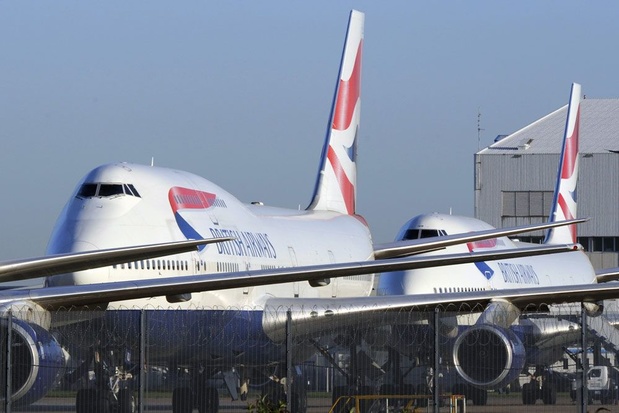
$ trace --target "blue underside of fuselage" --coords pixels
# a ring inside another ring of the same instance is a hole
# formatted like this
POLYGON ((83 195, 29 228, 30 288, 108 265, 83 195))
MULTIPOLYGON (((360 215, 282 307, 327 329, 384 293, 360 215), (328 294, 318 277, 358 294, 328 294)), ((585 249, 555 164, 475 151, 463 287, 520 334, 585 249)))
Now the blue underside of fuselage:
MULTIPOLYGON (((92 328, 92 321, 82 323, 82 328, 71 327, 72 334, 83 334, 90 337, 86 340, 96 340, 97 336, 105 338, 110 346, 128 348, 136 356, 140 345, 139 341, 142 319, 144 323, 146 358, 150 364, 163 363, 177 365, 189 365, 197 363, 222 366, 241 363, 251 365, 259 365, 282 360, 283 350, 281 343, 273 343, 264 333, 262 327, 262 311, 230 310, 108 310, 101 321, 105 322, 98 328, 92 328)), ((83 335, 80 339, 82 349, 87 343, 83 335)))

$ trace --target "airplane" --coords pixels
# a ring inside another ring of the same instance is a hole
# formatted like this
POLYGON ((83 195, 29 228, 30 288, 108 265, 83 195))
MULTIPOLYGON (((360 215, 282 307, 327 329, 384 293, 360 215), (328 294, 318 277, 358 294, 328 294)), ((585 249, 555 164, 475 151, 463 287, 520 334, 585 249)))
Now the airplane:
MULTIPOLYGON (((556 287, 590 284, 616 279, 616 269, 597 273, 585 253, 581 252, 553 258, 534 257, 482 262, 454 266, 447 268, 430 268, 382 273, 377 287, 377 295, 411 295, 448 294, 472 291, 493 291, 497 299, 485 308, 472 323, 468 320, 453 321, 444 335, 454 338, 446 357, 455 368, 457 380, 453 385, 453 392, 465 395, 477 404, 485 404, 488 390, 498 390, 513 382, 526 367, 539 365, 550 366, 561 358, 564 349, 579 339, 580 332, 564 320, 560 328, 550 329, 536 328, 536 317, 520 318, 522 307, 508 298, 498 299, 500 293, 528 287, 528 291, 549 291, 556 287), (507 357, 496 363, 483 359, 491 354, 497 354, 501 348, 507 357), (495 316, 499 310, 503 317, 495 316), (487 339, 477 340, 481 336, 487 339)), ((571 89, 568 111, 550 221, 576 218, 577 214, 576 187, 578 172, 578 152, 581 86, 575 82, 571 89)), ((434 213, 419 215, 408 221, 399 231, 395 241, 399 241, 476 231, 492 230, 492 226, 480 220, 468 217, 434 213)), ((435 255, 468 251, 483 251, 529 247, 533 244, 502 237, 453 246, 423 255, 435 255)), ((576 224, 548 230, 543 245, 577 242, 576 224)), ((556 384, 548 380, 538 393, 546 404, 554 404, 556 400, 556 384)), ((524 404, 533 404, 537 398, 532 385, 524 384, 522 397, 524 404)), ((602 305, 600 300, 585 302, 589 315, 600 315, 602 305)), ((522 294, 528 302, 530 296, 522 294)), ((454 297, 456 303, 461 297, 454 297)))
MULTIPOLYGON (((205 238, 213 243, 190 253, 179 253, 163 259, 127 256, 124 262, 97 268, 82 267, 46 277, 45 287, 0 292, 0 310, 28 364, 9 363, 16 377, 12 384, 13 393, 7 402, 24 406, 42 398, 63 373, 67 362, 63 344, 72 350, 71 356, 84 361, 75 371, 84 374, 92 363, 101 375, 96 377, 96 388, 81 389, 76 396, 76 412, 105 411, 113 404, 122 413, 135 410, 135 396, 124 388, 111 388, 103 366, 111 367, 108 374, 118 380, 131 380, 123 364, 97 346, 96 331, 80 329, 97 313, 107 322, 120 324, 128 331, 137 331, 139 322, 127 309, 148 309, 150 318, 162 323, 161 341, 174 339, 174 347, 148 353, 150 363, 166 363, 171 357, 191 371, 192 385, 174 388, 172 403, 174 413, 187 413, 196 405, 201 413, 218 411, 217 389, 204 383, 214 372, 242 364, 257 363, 239 340, 199 349, 176 329, 184 324, 178 320, 198 321, 213 333, 212 342, 217 343, 217 332, 231 325, 242 335, 262 344, 261 360, 283 367, 283 346, 278 338, 284 325, 272 310, 288 300, 299 308, 320 308, 344 302, 363 307, 376 299, 371 294, 374 273, 536 255, 576 253, 580 247, 573 244, 452 254, 425 257, 418 254, 454 245, 580 222, 572 220, 374 246, 366 220, 356 213, 356 147, 360 116, 360 85, 364 14, 353 10, 350 17, 313 198, 306 210, 292 210, 242 202, 212 182, 188 172, 123 162, 103 165, 90 171, 79 183, 55 224, 47 249, 47 254, 83 254, 97 249, 126 248, 136 245, 205 238), (191 344, 194 350, 208 351, 208 360, 183 360, 191 344), (83 340, 83 348, 63 339, 76 331, 83 340), (67 313, 58 309, 78 307, 99 311, 67 313), (237 311, 225 312, 229 308, 251 308, 236 318, 237 311)), ((327 329, 330 311, 320 311, 312 317, 318 322, 306 330, 306 334, 327 329)), ((20 279, 41 274, 19 272, 6 277, 20 279)), ((295 314, 295 325, 309 326, 295 314)), ((309 354, 295 355, 295 362, 303 361, 309 354)), ((394 297, 380 297, 387 307, 394 297)))

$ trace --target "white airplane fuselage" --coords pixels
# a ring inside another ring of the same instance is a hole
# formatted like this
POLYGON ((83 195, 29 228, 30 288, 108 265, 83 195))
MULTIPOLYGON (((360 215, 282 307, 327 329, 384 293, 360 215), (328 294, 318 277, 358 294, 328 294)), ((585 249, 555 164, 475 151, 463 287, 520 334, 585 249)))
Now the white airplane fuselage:
MULTIPOLYGON (((530 257, 456 265, 445 268, 432 268, 384 273, 380 275, 377 291, 379 295, 441 294, 472 291, 512 289, 577 284, 586 284, 595 282, 595 272, 590 261, 583 251, 560 254, 550 257, 530 257)), ((474 218, 435 213, 416 216, 403 226, 395 240, 401 240, 462 233, 492 229, 490 225, 474 218)), ((491 240, 449 247, 439 251, 425 253, 435 255, 472 251, 482 251, 494 249, 511 249, 521 247, 529 247, 533 244, 514 241, 506 237, 491 240)))
MULTIPOLYGON (((212 182, 188 172, 128 163, 102 165, 86 175, 61 213, 48 245, 47 253, 52 254, 205 237, 233 236, 235 240, 206 247, 199 252, 130 263, 51 277, 47 281, 49 286, 74 285, 177 275, 188 275, 366 260, 373 258, 372 239, 366 223, 361 217, 327 211, 282 209, 256 204, 244 204, 212 182)), ((268 297, 340 297, 367 296, 371 292, 374 276, 356 276, 334 279, 326 286, 312 288, 307 281, 241 289, 194 293, 189 301, 171 304, 164 296, 121 302, 114 304, 121 307, 190 308, 251 308, 262 305, 268 297)))

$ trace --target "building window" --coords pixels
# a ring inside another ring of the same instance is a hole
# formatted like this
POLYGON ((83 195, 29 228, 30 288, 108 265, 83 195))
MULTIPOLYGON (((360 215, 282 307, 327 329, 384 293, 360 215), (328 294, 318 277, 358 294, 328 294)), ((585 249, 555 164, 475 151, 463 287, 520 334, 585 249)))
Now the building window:
POLYGON ((583 247, 585 251, 590 252, 619 252, 619 237, 578 237, 578 241, 583 247))
POLYGON ((554 195, 552 191, 502 191, 502 217, 549 217, 554 195))

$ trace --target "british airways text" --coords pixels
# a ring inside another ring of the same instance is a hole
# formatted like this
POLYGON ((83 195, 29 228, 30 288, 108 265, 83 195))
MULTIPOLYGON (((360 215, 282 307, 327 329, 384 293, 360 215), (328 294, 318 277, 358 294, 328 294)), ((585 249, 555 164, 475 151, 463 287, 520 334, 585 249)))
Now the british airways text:
POLYGON ((268 234, 264 233, 255 233, 243 231, 209 228, 213 237, 233 237, 236 239, 217 244, 217 249, 219 254, 230 255, 258 257, 269 258, 276 258, 277 256, 275 248, 268 238, 268 234))
POLYGON ((535 271, 531 265, 520 264, 504 263, 499 262, 498 264, 503 276, 504 281, 507 283, 534 284, 539 284, 539 279, 535 271))

